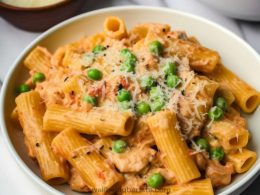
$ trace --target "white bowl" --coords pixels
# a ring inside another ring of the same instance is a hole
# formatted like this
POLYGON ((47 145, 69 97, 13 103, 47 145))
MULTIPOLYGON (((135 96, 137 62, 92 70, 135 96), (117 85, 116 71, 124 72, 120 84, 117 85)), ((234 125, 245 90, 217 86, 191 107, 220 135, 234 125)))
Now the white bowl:
POLYGON ((203 2, 208 5, 215 8, 220 11, 224 14, 231 17, 244 20, 259 21, 260 21, 260 1, 258 0, 201 0, 199 1, 203 2))
MULTIPOLYGON (((62 192, 69 194, 74 194, 70 190, 68 186, 50 186, 40 179, 38 169, 36 165, 27 155, 23 140, 22 132, 10 122, 10 115, 12 110, 15 106, 14 100, 16 96, 14 89, 18 84, 23 82, 28 75, 28 70, 22 65, 22 61, 30 49, 39 44, 48 48, 53 51, 58 47, 71 41, 76 40, 87 34, 88 35, 102 31, 102 24, 105 18, 110 15, 115 15, 123 18, 126 22, 128 29, 139 23, 148 22, 156 22, 170 24, 173 29, 184 29, 191 35, 195 36, 200 40, 202 44, 219 52, 225 65, 231 69, 255 88, 260 90, 260 84, 257 80, 260 74, 260 58, 256 52, 246 43, 233 33, 218 25, 205 19, 189 14, 169 9, 152 7, 134 6, 120 7, 104 9, 91 12, 75 17, 56 26, 44 33, 30 44, 21 54, 12 65, 3 84, 0 105, 0 118, 1 128, 3 132, 4 139, 12 155, 23 171, 30 175, 31 179, 41 186, 51 194, 58 194, 62 192)), ((217 191, 218 195, 225 195, 233 193, 244 188, 248 182, 252 181, 253 177, 257 174, 260 168, 260 160, 258 159, 255 165, 246 173, 236 177, 230 185, 217 191)), ((260 123, 258 120, 260 117, 260 111, 259 109, 251 116, 247 116, 252 136, 250 144, 250 148, 256 151, 260 157, 260 123)))

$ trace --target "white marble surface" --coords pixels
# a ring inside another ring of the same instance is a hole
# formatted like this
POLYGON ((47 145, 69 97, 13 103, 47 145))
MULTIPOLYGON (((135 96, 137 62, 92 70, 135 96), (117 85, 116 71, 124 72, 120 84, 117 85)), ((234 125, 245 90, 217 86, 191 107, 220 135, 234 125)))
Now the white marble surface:
MULTIPOLYGON (((202 4, 196 0, 100 0, 96 0, 87 5, 81 10, 84 12, 105 7, 125 5, 147 5, 167 7, 174 9, 183 11, 198 15, 199 15, 222 25, 234 32, 246 41, 260 53, 260 23, 246 22, 239 21, 228 18, 222 15, 216 11, 202 4)), ((22 194, 26 195, 35 194, 47 194, 45 191, 29 180, 31 179, 23 173, 12 158, 4 143, 0 132, 0 152, 1 156, 0 165, 0 195, 22 194)), ((39 35, 39 33, 33 33, 20 30, 7 23, 4 19, 0 18, 0 79, 3 80, 9 67, 18 55, 31 41, 39 35)), ((247 195, 259 194, 260 190, 260 187, 257 186, 257 182, 255 182, 242 194, 247 195)), ((258 177, 258 183, 260 180, 258 177)))

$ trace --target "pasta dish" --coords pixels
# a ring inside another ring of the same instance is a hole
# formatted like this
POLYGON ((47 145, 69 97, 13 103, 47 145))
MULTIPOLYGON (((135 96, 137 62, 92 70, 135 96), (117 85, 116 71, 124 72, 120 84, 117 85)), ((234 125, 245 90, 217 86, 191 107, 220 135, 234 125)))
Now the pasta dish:
POLYGON ((230 184, 235 175, 248 171, 254 164, 257 158, 256 153, 248 148, 250 135, 245 118, 239 112, 252 113, 260 103, 259 93, 222 64, 219 54, 215 51, 202 46, 197 39, 180 30, 172 30, 168 24, 147 23, 138 25, 127 31, 124 21, 115 16, 105 18, 103 31, 57 48, 53 53, 43 46, 37 46, 24 58, 24 65, 29 69, 30 77, 17 88, 16 107, 13 111, 11 118, 19 122, 23 130, 25 144, 28 150, 28 155, 38 163, 43 180, 53 185, 67 183, 73 191, 88 192, 95 194, 161 194, 206 195, 214 194, 214 190, 230 184))

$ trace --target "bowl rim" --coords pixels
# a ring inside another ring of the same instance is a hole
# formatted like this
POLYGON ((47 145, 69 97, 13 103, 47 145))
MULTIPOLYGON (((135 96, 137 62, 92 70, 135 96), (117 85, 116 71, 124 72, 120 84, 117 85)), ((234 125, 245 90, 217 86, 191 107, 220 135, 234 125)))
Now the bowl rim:
MULTIPOLYGON (((12 64, 4 80, 1 91, 0 102, 0 125, 3 135, 4 141, 9 151, 16 162, 26 174, 30 176, 32 180, 40 186, 46 191, 52 194, 64 194, 59 191, 44 181, 29 168, 21 158, 16 151, 8 134, 8 130, 5 121, 4 116, 5 112, 4 107, 4 102, 6 95, 5 91, 7 90, 8 82, 17 66, 25 54, 38 42, 45 37, 59 29, 71 23, 82 19, 86 17, 98 15, 104 13, 109 13, 113 14, 114 11, 125 11, 133 10, 156 11, 165 12, 179 15, 194 19, 203 23, 211 26, 234 38, 238 42, 246 49, 260 62, 260 57, 258 54, 247 42, 231 31, 220 25, 203 17, 181 11, 176 10, 169 8, 150 6, 140 6, 133 5, 129 6, 121 6, 104 8, 84 13, 64 21, 56 25, 43 33, 31 42, 18 56, 12 64)), ((219 195, 227 195, 238 190, 248 183, 250 179, 251 179, 257 174, 260 169, 260 162, 256 164, 251 173, 241 178, 239 182, 235 184, 231 187, 220 193, 219 195)))
POLYGON ((1 7, 11 11, 40 11, 44 10, 53 9, 61 6, 66 4, 70 2, 72 2, 72 0, 62 0, 62 1, 51 4, 45 6, 33 7, 21 7, 12 5, 2 2, 0 2, 0 9, 1 7))

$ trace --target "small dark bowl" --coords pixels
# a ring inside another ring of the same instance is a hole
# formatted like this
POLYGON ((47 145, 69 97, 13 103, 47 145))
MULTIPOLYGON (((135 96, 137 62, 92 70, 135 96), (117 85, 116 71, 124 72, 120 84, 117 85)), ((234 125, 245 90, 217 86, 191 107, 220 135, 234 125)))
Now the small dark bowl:
POLYGON ((13 6, 0 2, 0 15, 4 18, 9 22, 18 27, 25 30, 38 32, 46 30, 56 24, 62 21, 75 15, 84 5, 88 1, 84 0, 67 0, 54 4, 48 5, 48 6, 28 8, 21 7, 17 7, 13 6))

